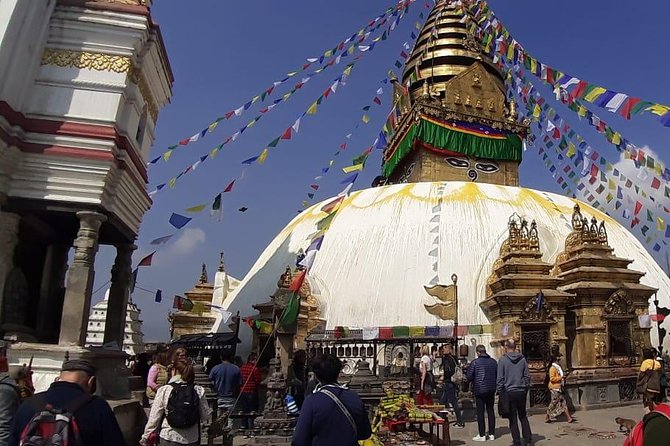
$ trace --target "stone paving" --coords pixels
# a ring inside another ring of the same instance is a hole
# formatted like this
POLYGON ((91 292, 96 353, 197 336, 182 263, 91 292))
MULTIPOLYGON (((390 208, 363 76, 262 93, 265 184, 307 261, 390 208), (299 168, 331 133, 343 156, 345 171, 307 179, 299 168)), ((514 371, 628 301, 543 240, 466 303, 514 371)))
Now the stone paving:
MULTIPOLYGON (((549 424, 544 422, 545 418, 544 414, 530 415, 530 421, 534 444, 538 446, 563 445, 586 446, 596 446, 623 445, 625 434, 620 431, 614 420, 616 416, 640 421, 643 415, 642 403, 638 405, 576 412, 575 416, 576 422, 572 424, 562 421, 549 424)), ((451 429, 452 446, 483 444, 473 441, 472 437, 477 435, 477 424, 475 420, 469 420, 463 430, 451 429)), ((496 428, 496 440, 484 442, 487 446, 512 445, 507 420, 498 418, 496 428)))

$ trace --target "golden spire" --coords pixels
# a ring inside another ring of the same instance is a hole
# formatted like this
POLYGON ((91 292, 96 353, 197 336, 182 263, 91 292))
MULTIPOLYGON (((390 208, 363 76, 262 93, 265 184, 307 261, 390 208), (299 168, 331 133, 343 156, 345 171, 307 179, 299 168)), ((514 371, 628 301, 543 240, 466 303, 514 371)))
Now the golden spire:
POLYGON ((438 0, 420 33, 415 47, 407 62, 403 76, 403 85, 409 85, 413 97, 421 96, 424 83, 428 83, 433 93, 443 95, 445 90, 445 82, 464 71, 476 61, 482 61, 488 70, 499 78, 502 86, 502 76, 490 59, 483 55, 481 46, 469 32, 465 8, 450 0, 438 0))
POLYGON ((203 262, 202 266, 201 273, 199 281, 199 284, 204 284, 208 283, 208 276, 206 268, 206 266, 203 262))
POLYGON ((220 261, 218 269, 219 272, 225 272, 224 253, 222 252, 220 252, 220 261))

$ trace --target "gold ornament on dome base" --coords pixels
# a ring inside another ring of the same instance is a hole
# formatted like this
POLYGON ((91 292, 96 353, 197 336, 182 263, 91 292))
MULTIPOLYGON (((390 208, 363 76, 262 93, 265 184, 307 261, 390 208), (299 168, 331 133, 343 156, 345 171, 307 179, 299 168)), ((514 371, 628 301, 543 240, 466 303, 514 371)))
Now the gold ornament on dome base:
POLYGON ((120 73, 129 73, 132 67, 132 63, 129 57, 97 53, 66 50, 50 48, 46 48, 42 56, 41 65, 53 65, 61 67, 72 67, 82 69, 89 69, 97 71, 106 71, 120 73))
POLYGON ((453 284, 447 286, 438 284, 430 287, 424 286, 425 289, 428 294, 438 300, 438 302, 432 305, 424 304, 426 311, 432 315, 437 317, 442 320, 457 320, 458 305, 457 290, 457 275, 453 273, 452 278, 453 284))

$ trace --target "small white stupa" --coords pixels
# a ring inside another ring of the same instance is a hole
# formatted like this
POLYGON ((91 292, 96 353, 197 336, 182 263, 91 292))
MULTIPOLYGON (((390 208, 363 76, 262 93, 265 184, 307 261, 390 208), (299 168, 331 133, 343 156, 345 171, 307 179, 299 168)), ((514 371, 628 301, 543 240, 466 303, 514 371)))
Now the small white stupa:
MULTIPOLYGON (((142 330, 142 322, 139 318, 141 310, 130 300, 127 307, 123 346, 124 352, 130 355, 134 355, 145 352, 145 347, 142 330)), ((107 309, 109 293, 108 288, 102 301, 93 306, 89 319, 86 343, 88 346, 99 347, 103 345, 107 309)))

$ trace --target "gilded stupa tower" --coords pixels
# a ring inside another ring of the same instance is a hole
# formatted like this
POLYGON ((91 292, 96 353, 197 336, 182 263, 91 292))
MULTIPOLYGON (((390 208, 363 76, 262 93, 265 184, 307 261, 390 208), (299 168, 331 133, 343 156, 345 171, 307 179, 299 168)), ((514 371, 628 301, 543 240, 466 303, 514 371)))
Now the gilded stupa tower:
POLYGON ((405 68, 402 80, 394 82, 394 100, 396 110, 386 127, 391 133, 384 155, 383 174, 388 183, 436 181, 474 181, 514 186, 518 186, 518 167, 522 157, 522 139, 526 137, 527 125, 517 122, 516 104, 506 98, 503 76, 491 59, 484 55, 482 48, 473 35, 468 32, 468 16, 459 1, 439 0, 429 15, 405 68))

